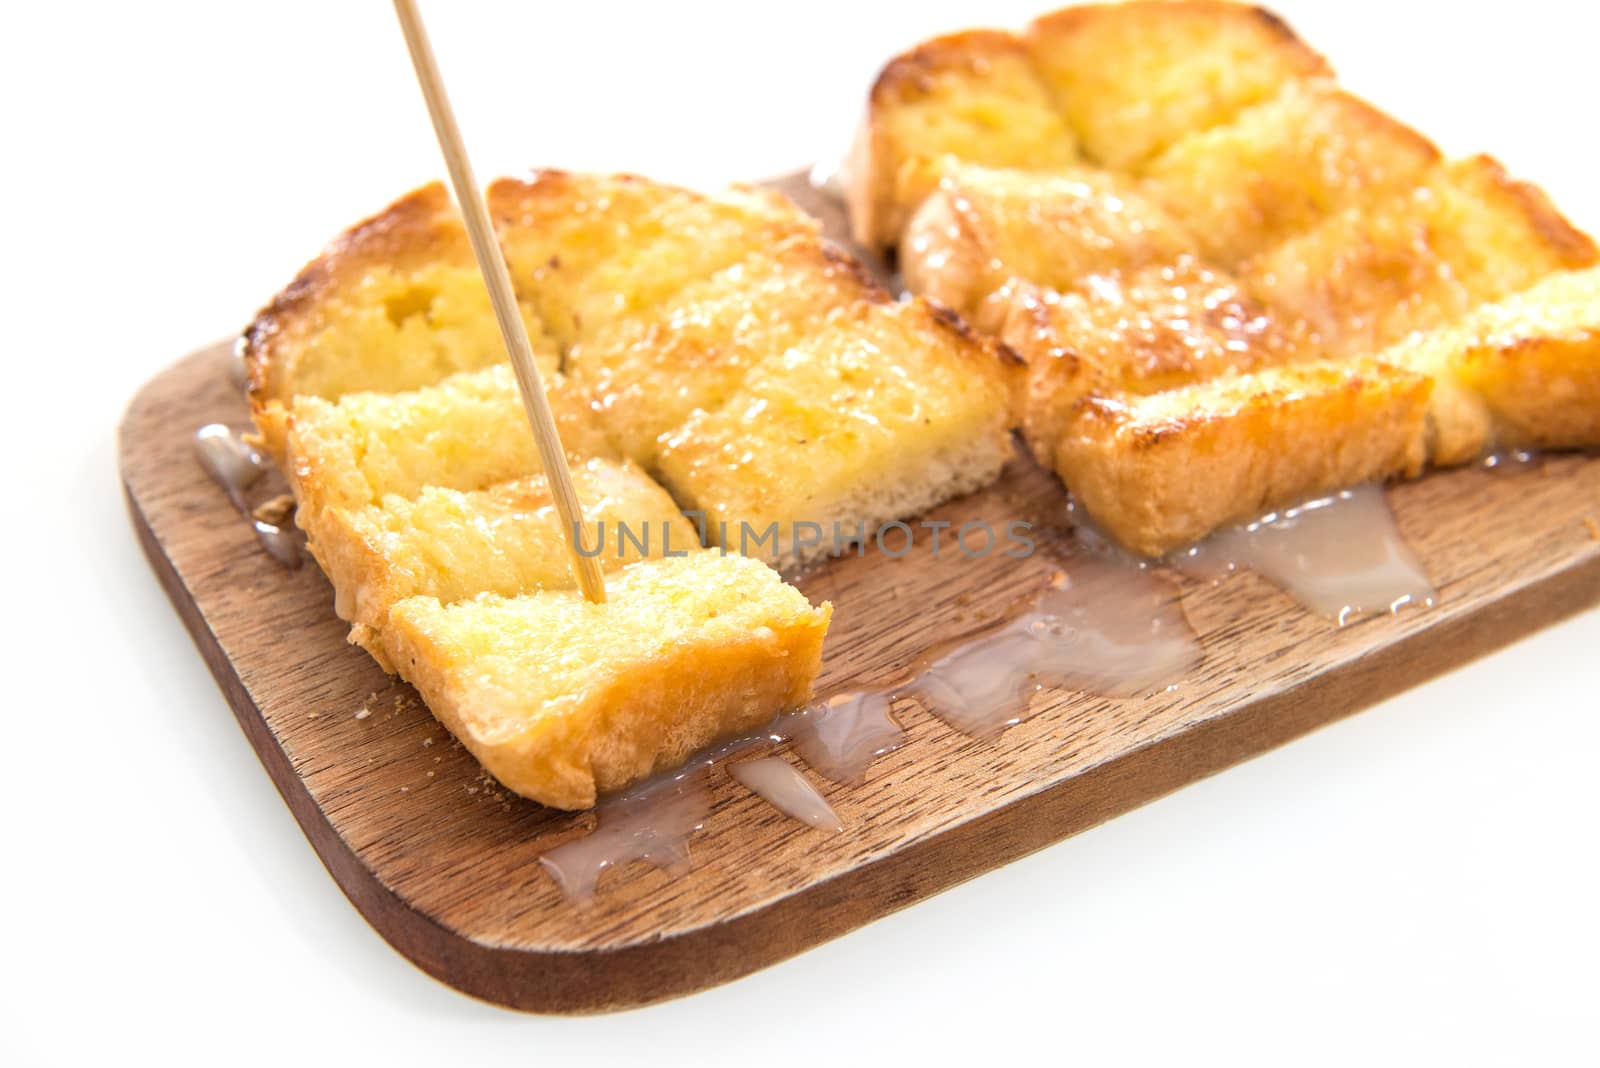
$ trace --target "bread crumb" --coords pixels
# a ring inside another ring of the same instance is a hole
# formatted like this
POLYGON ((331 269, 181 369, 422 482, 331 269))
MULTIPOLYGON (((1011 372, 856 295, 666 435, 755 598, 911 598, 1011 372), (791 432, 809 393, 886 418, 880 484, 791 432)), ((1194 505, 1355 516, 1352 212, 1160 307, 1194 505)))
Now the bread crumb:
POLYGON ((253 510, 252 518, 276 526, 283 526, 295 509, 295 499, 289 494, 281 494, 262 503, 253 510))
POLYGON ((312 720, 319 718, 319 712, 308 712, 306 718, 312 720))
POLYGON ((422 744, 424 748, 430 747, 434 744, 434 740, 432 737, 428 737, 423 740, 422 744))
POLYGON ((1600 541, 1600 521, 1598 521, 1592 516, 1586 516, 1584 519, 1584 524, 1589 534, 1591 540, 1600 541))
POLYGON ((408 787, 404 786, 399 787, 399 792, 404 793, 408 792, 408 787))
POLYGON ((426 777, 430 778, 434 777, 435 773, 432 769, 426 770, 426 777))
POLYGON ((364 707, 354 712, 354 718, 357 720, 366 720, 371 714, 370 708, 364 707))

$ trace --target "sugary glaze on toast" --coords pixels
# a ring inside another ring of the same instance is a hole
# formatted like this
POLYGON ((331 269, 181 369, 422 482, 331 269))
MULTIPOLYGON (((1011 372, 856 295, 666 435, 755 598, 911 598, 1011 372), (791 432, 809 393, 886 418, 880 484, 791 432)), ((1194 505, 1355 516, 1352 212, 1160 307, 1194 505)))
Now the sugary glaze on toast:
POLYGON ((857 240, 895 250, 910 289, 948 304, 1019 353, 1029 365, 1020 418, 1030 449, 1060 474, 1094 519, 1129 548, 1164 555, 1220 527, 1357 482, 1414 476, 1427 464, 1461 464, 1496 446, 1578 447, 1599 444, 1597 249, 1535 187, 1513 179, 1489 156, 1447 162, 1423 135, 1335 86, 1329 66, 1278 18, 1258 8, 1204 0, 1075 6, 1037 19, 1020 35, 994 31, 937 38, 889 62, 875 86, 843 180, 857 240))
POLYGON ((420 189, 345 234, 257 317, 245 336, 250 402, 265 448, 284 466, 297 503, 296 520, 332 585, 352 639, 416 686, 433 710, 498 778, 524 795, 554 806, 592 805, 597 792, 621 787, 802 701, 818 666, 830 606, 814 607, 760 562, 701 548, 701 531, 789 568, 824 550, 791 537, 797 524, 868 530, 988 483, 1008 459, 1021 360, 920 298, 898 303, 783 196, 744 188, 707 196, 636 177, 541 172, 492 184, 487 196, 552 403, 588 524, 583 537, 612 576, 606 605, 588 605, 575 593, 542 467, 459 220, 437 186, 420 189), (712 521, 697 529, 679 510, 694 508, 712 521), (777 536, 747 544, 741 525, 777 536))

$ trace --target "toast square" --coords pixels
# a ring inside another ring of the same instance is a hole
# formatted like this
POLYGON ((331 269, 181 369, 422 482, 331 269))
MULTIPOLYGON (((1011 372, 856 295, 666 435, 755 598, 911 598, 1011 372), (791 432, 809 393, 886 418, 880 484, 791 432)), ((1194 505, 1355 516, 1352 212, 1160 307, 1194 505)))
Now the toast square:
POLYGON ((652 311, 614 320, 571 348, 566 359, 571 382, 588 398, 620 451, 650 469, 656 464, 660 436, 684 422, 695 409, 716 407, 737 388, 752 366, 763 358, 781 352, 820 329, 829 311, 857 300, 886 301, 889 297, 854 260, 809 234, 749 256, 699 282, 691 283, 652 311))
POLYGON ((629 175, 593 175, 543 170, 524 180, 501 179, 491 183, 486 194, 518 295, 535 309, 547 332, 563 349, 619 318, 654 307, 676 291, 784 238, 817 234, 818 225, 779 193, 734 189, 711 196, 629 175))
POLYGON ((936 193, 922 204, 907 228, 902 267, 909 287, 966 315, 979 330, 995 333, 1000 327, 1014 279, 1062 291, 1074 289, 1088 276, 1168 262, 1195 247, 1196 240, 1160 206, 1139 194, 1127 180, 1087 168, 1049 175, 963 166, 949 173, 936 193))
MULTIPOLYGON (((353 509, 332 507, 321 512, 307 545, 335 588, 337 615, 353 624, 352 639, 383 661, 376 635, 386 625, 391 607, 409 596, 431 596, 448 605, 484 593, 512 596, 543 589, 563 589, 575 586, 563 530, 547 478, 541 473, 468 493, 430 484, 413 499, 389 494, 379 504, 353 509)), ((573 483, 583 507, 585 549, 607 572, 640 559, 701 549, 696 533, 666 492, 632 464, 595 458, 572 466, 573 483)))
POLYGON ((704 551, 683 557, 637 562, 609 576, 606 604, 587 603, 576 590, 548 590, 507 599, 489 595, 447 606, 430 597, 409 598, 394 606, 383 638, 389 661, 414 685, 433 712, 494 777, 520 795, 557 808, 590 808, 599 796, 680 764, 691 754, 721 739, 750 732, 805 701, 818 666, 832 606, 815 607, 767 566, 753 559, 704 551))
POLYGON ((1198 253, 1217 265, 1228 269, 1302 231, 1337 211, 1416 187, 1442 157, 1432 143, 1408 126, 1324 82, 1292 82, 1275 98, 1243 110, 1226 124, 1194 133, 1174 144, 1144 167, 1145 188, 1196 236, 1198 253))
MULTIPOLYGON (((509 363, 451 377, 436 385, 398 393, 354 393, 332 402, 313 397, 300 398, 290 419, 286 470, 300 507, 297 513, 303 522, 331 506, 351 508, 377 504, 386 494, 412 498, 430 485, 462 490, 478 489, 541 471, 542 465, 509 363)), ((576 458, 616 455, 585 399, 564 377, 547 380, 547 393, 565 450, 576 458)))
POLYGON ((1132 170, 1185 135, 1225 123, 1243 108, 1277 95, 1289 82, 1331 74, 1325 60, 1302 42, 1282 20, 1261 8, 1226 2, 1137 0, 1126 3, 1077 5, 1037 18, 1026 34, 1037 65, 1090 160, 1118 170, 1132 170))
POLYGON ((1067 167, 1080 160, 1075 137, 1034 68, 1026 44, 1012 33, 979 30, 935 38, 896 58, 883 69, 871 91, 867 111, 846 164, 848 202, 855 240, 874 250, 897 244, 908 215, 933 191, 951 160, 1002 168, 1045 171, 1067 167))
POLYGON ((1270 315, 1269 310, 1246 294, 1234 279, 1188 256, 1176 262, 1122 274, 1091 276, 1078 292, 1028 291, 1017 293, 1008 312, 1001 337, 1027 362, 1027 389, 1022 418, 1025 435, 1036 455, 1048 457, 1078 411, 1079 402, 1088 395, 1145 394, 1183 386, 1228 373, 1248 372, 1297 359, 1306 353, 1304 339, 1270 315))
POLYGON ((1019 384, 1019 360, 1001 346, 977 339, 954 315, 925 301, 887 304, 861 302, 835 311, 822 331, 754 367, 741 388, 716 410, 700 410, 666 438, 660 457, 661 480, 686 507, 703 513, 707 538, 734 551, 760 553, 786 571, 821 555, 832 543, 834 524, 871 535, 879 524, 907 516, 993 481, 1011 454, 1012 397, 1019 384), (814 524, 818 543, 801 545, 811 534, 798 532, 800 524, 814 524), (755 542, 771 528, 773 541, 755 542))
POLYGON ((1555 273, 1532 287, 1478 308, 1449 327, 1412 337, 1384 353, 1383 359, 1432 373, 1449 392, 1448 405, 1435 404, 1430 416, 1433 458, 1436 463, 1465 463, 1492 447, 1536 449, 1583 448, 1600 442, 1600 268, 1555 273))
MULTIPOLYGON (((343 233, 255 318, 241 339, 249 373, 248 397, 265 449, 278 463, 283 463, 288 414, 297 395, 335 399, 349 392, 407 390, 429 385, 453 373, 477 369, 506 361, 505 350, 466 233, 443 186, 434 182, 415 191, 343 233)), ((560 353, 531 308, 522 304, 523 318, 542 373, 555 373, 560 353)))
POLYGON ((1124 545, 1146 556, 1160 556, 1193 543, 1223 525, 1252 519, 1270 508, 1373 480, 1418 474, 1425 457, 1426 412, 1431 380, 1419 374, 1372 361, 1308 363, 1267 368, 1251 374, 1229 374, 1173 390, 1141 396, 1088 397, 1055 445, 1052 463, 1096 522, 1124 545))
POLYGON ((1264 301, 1305 322, 1332 354, 1372 354, 1415 330, 1429 329, 1457 318, 1479 304, 1522 289, 1558 270, 1589 266, 1596 261, 1595 245, 1561 216, 1538 189, 1508 177, 1498 163, 1483 155, 1440 167, 1422 186, 1364 208, 1351 208, 1244 264, 1241 279, 1264 301))

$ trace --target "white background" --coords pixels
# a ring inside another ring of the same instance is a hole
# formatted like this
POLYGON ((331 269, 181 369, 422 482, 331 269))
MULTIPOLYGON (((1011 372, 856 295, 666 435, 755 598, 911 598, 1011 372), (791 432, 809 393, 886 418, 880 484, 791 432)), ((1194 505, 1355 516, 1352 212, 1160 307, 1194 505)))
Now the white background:
MULTIPOLYGON (((4 109, 3 344, 10 394, 4 415, 5 703, 0 1048, 13 1064, 161 1056, 250 1062, 453 1063, 496 1052, 514 1063, 966 1063, 1027 1056, 1052 1062, 1596 1063, 1600 877, 1595 858, 1600 614, 1593 612, 1304 740, 734 985, 645 1010, 591 1020, 525 1017, 472 1001, 425 977, 386 946, 343 899, 274 792, 138 551, 123 515, 112 444, 120 409, 137 385, 179 355, 234 330, 336 230, 441 170, 388 4, 375 2, 10 5, 0 23, 0 106, 4 109)), ((1024 20, 1033 2, 561 5, 431 2, 424 5, 482 176, 536 164, 628 169, 703 185, 782 172, 842 145, 868 80, 887 56, 933 31, 1024 20)), ((1395 2, 1284 5, 1299 29, 1334 59, 1348 82, 1460 153, 1492 147, 1515 171, 1541 180, 1581 225, 1600 225, 1593 6, 1526 2, 1477 5, 1395 2)))

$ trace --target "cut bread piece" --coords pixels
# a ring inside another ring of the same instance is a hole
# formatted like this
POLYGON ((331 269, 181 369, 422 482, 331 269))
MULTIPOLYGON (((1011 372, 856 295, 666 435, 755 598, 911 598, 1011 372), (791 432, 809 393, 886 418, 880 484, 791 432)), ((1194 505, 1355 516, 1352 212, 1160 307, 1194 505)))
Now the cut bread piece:
POLYGON ((711 196, 629 175, 593 175, 544 170, 524 180, 502 179, 489 185, 487 196, 518 295, 535 309, 550 336, 564 348, 625 315, 649 309, 684 286, 791 236, 818 233, 818 225, 778 192, 733 189, 711 196))
POLYGON ((1588 266, 1596 262, 1595 244, 1560 215, 1537 188, 1510 179, 1496 161, 1481 155, 1439 169, 1420 187, 1363 208, 1346 209, 1306 233, 1248 261, 1240 270, 1242 281, 1266 302, 1305 322, 1332 354, 1368 355, 1412 332, 1450 322, 1479 304, 1522 289, 1558 270, 1588 266))
MULTIPOLYGON (((505 352, 466 233, 444 188, 436 182, 413 192, 343 233, 254 319, 243 338, 253 416, 268 454, 283 462, 288 413, 299 395, 336 399, 349 392, 407 390, 431 384, 451 374, 504 362, 505 352)), ((560 353, 526 304, 522 314, 542 372, 554 373, 560 353)))
POLYGON ((1273 99, 1242 111, 1228 123, 1186 136, 1147 164, 1145 188, 1198 238, 1197 252, 1219 266, 1230 268, 1302 231, 1336 211, 1416 187, 1442 157, 1432 143, 1408 126, 1324 82, 1294 82, 1273 99))
POLYGON ((1362 482, 1417 474, 1424 462, 1428 377, 1368 360, 1350 363, 1312 363, 1270 368, 1253 374, 1226 375, 1179 389, 1139 397, 1087 397, 1059 440, 1038 443, 1094 522, 1135 552, 1157 557, 1193 543, 1221 526, 1250 519, 1268 510, 1362 482))
MULTIPOLYGON (((328 507, 355 508, 378 504, 386 494, 414 498, 428 485, 470 491, 542 471, 542 465, 509 363, 452 377, 432 387, 392 394, 356 392, 331 403, 314 397, 300 398, 289 421, 287 473, 298 503, 297 518, 303 527, 328 507)), ((547 381, 547 393, 566 452, 575 458, 616 455, 584 398, 561 376, 547 381)))
POLYGON ((780 353, 819 329, 830 310, 857 300, 885 301, 890 298, 855 261, 826 242, 806 235, 746 258, 702 281, 688 285, 651 312, 619 319, 593 332, 569 351, 567 363, 573 384, 588 396, 620 452, 653 469, 661 435, 683 423, 695 409, 716 407, 736 390, 751 366, 764 357, 780 353))
POLYGON ((1384 354, 1384 358, 1434 374, 1451 392, 1450 404, 1434 404, 1433 457, 1436 463, 1466 462, 1490 448, 1579 448, 1600 445, 1600 268, 1555 273, 1533 287, 1477 309, 1449 327, 1407 340, 1384 354))
MULTIPOLYGON (((353 624, 352 639, 383 661, 378 637, 394 604, 410 596, 431 596, 447 604, 486 592, 507 597, 543 589, 573 588, 576 584, 563 530, 546 476, 536 475, 469 492, 428 485, 414 500, 388 494, 378 505, 352 509, 329 507, 320 514, 308 546, 335 588, 337 615, 353 624)), ((572 465, 573 482, 584 511, 583 549, 609 571, 639 559, 700 550, 697 534, 665 491, 631 463, 594 459, 572 465)))
POLYGON ((760 561, 700 551, 687 557, 639 562, 609 576, 607 603, 591 604, 575 590, 547 591, 506 599, 489 596, 448 606, 425 596, 397 603, 383 636, 388 657, 455 737, 503 784, 522 796, 558 808, 592 807, 599 793, 615 791, 669 768, 716 741, 751 731, 808 699, 832 606, 815 607, 760 561))
POLYGON ((835 522, 847 533, 863 528, 869 537, 878 525, 910 515, 993 481, 1011 455, 1012 396, 1020 385, 1020 361, 1004 347, 977 339, 956 316, 921 299, 897 304, 859 302, 833 313, 821 331, 755 367, 737 392, 715 411, 700 410, 665 439, 659 462, 661 480, 686 507, 703 514, 707 539, 728 549, 760 555, 787 570, 820 556, 832 543, 835 522))
POLYGON ((1224 1, 1134 2, 1070 7, 1034 20, 1027 33, 1036 63, 1089 159, 1116 169, 1132 169, 1186 135, 1226 122, 1241 109, 1276 95, 1288 82, 1330 74, 1326 61, 1302 42, 1282 20, 1262 9, 1224 1))
POLYGON ((952 171, 915 214, 907 228, 901 264, 911 290, 948 305, 969 318, 978 329, 992 333, 1000 328, 1015 280, 1068 292, 1093 275, 1172 261, 1196 246, 1196 240, 1158 205, 1137 193, 1127 181, 1097 170, 1081 169, 1068 174, 1048 175, 963 166, 952 171))
POLYGON ((842 174, 855 240, 875 250, 897 244, 907 218, 935 188, 950 161, 1040 171, 1067 167, 1079 160, 1075 136, 1064 122, 1051 95, 1034 70, 1025 44, 1015 34, 978 30, 935 38, 895 58, 883 69, 870 92, 867 110, 842 174))
POLYGON ((1026 436, 1040 456, 1048 457, 1087 394, 1150 393, 1186 385, 1225 373, 1249 372, 1304 356, 1303 338, 1273 319, 1268 310, 1245 294, 1233 279, 1186 256, 1175 263, 1114 276, 1094 276, 1077 292, 1060 296, 1052 291, 1019 293, 1010 305, 1001 337, 1028 363, 1028 383, 1022 421, 1026 436))

